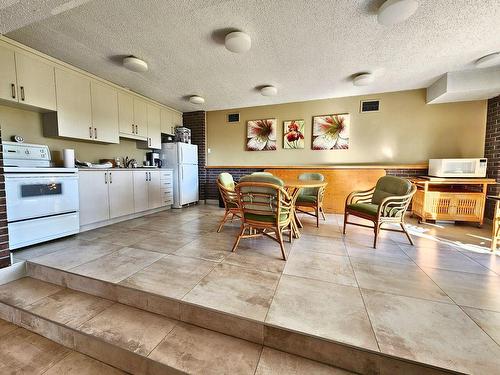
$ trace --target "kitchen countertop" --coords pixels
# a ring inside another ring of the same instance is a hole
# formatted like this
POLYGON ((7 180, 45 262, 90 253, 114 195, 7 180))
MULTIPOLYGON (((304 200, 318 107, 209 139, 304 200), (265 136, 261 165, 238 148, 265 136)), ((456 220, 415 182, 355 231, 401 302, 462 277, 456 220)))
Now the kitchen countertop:
POLYGON ((147 167, 127 168, 118 168, 114 167, 108 168, 89 168, 81 167, 77 169, 80 171, 101 171, 106 170, 104 171, 115 170, 174 170, 171 168, 167 168, 147 167))

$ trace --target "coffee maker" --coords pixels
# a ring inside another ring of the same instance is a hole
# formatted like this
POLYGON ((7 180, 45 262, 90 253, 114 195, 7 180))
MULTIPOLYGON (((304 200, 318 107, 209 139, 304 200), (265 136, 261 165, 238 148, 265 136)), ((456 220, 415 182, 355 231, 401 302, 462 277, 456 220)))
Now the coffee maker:
POLYGON ((161 168, 162 164, 162 161, 161 161, 159 152, 153 152, 147 152, 146 155, 146 159, 149 163, 150 166, 154 166, 160 168, 161 168))

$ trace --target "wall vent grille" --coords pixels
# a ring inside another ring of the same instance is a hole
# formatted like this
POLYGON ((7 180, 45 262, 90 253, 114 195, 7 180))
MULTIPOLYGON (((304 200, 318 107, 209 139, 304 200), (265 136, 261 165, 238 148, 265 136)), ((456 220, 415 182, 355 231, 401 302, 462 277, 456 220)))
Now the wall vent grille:
POLYGON ((378 100, 363 100, 365 101, 361 101, 360 110, 361 113, 378 112, 380 111, 380 101, 378 100))
POLYGON ((238 113, 229 113, 231 114, 227 114, 227 122, 230 123, 239 123, 240 121, 240 114, 238 113))

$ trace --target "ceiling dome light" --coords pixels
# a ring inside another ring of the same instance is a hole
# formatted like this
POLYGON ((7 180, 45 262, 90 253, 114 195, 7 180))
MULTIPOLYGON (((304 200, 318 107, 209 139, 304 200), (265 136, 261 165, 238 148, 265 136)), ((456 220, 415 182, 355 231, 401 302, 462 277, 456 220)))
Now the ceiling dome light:
POLYGON ((377 18, 379 23, 387 26, 397 24, 403 22, 415 13, 417 9, 419 4, 416 0, 386 0, 380 7, 378 10, 378 16, 377 18))
POLYGON ((249 35, 243 32, 236 31, 230 33, 225 36, 225 47, 230 51, 236 53, 242 53, 248 51, 251 47, 251 39, 249 35))
POLYGON ((205 103, 205 99, 203 97, 196 95, 194 95, 189 97, 189 102, 196 105, 200 105, 205 103))
POLYGON ((358 73, 353 79, 353 84, 356 86, 365 86, 370 84, 373 83, 374 79, 374 78, 373 74, 369 73, 358 73))
POLYGON ((276 96, 277 94, 277 88, 274 86, 268 85, 270 86, 265 86, 260 89, 260 93, 264 96, 276 96))
POLYGON ((500 52, 495 52, 490 54, 489 54, 482 57, 476 60, 475 63, 476 67, 481 68, 483 68, 492 67, 500 64, 500 52))
POLYGON ((128 69, 135 72, 145 72, 148 70, 148 66, 146 62, 136 57, 132 56, 128 56, 123 59, 123 65, 128 69))

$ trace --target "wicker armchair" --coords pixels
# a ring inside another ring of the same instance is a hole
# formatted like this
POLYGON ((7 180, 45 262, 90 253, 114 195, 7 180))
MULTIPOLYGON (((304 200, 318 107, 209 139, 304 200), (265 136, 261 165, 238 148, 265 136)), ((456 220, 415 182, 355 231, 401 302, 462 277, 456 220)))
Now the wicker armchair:
POLYGON ((287 240, 292 241, 292 199, 288 193, 283 189, 283 182, 278 178, 272 176, 254 175, 241 177, 240 183, 236 186, 236 193, 242 214, 242 220, 241 228, 232 250, 234 252, 237 248, 239 243, 242 238, 251 238, 261 236, 265 236, 279 243, 283 260, 286 260, 286 256, 283 239, 284 232, 288 231, 289 236, 287 240), (248 230, 248 234, 244 233, 248 230))
POLYGON ((221 221, 217 231, 218 233, 222 230, 224 225, 232 214, 231 219, 232 221, 235 216, 241 219, 241 211, 238 204, 238 198, 235 191, 235 184, 232 175, 228 173, 224 172, 219 175, 217 180, 217 184, 219 191, 224 203, 225 211, 224 215, 221 221))
MULTIPOLYGON (((298 196, 295 204, 296 210, 302 213, 316 217, 316 226, 319 227, 319 218, 320 212, 324 221, 326 218, 323 209, 323 200, 325 188, 323 187, 318 188, 305 188, 301 190, 298 196), (314 213, 304 210, 304 208, 309 209, 313 209, 314 213)), ((324 181, 324 176, 319 173, 304 173, 299 175, 298 180, 313 180, 324 181)))
POLYGON ((347 224, 355 225, 363 227, 373 228, 374 232, 374 238, 373 247, 376 248, 378 235, 380 230, 386 230, 405 233, 411 245, 413 245, 412 239, 405 226, 404 215, 417 189, 411 182, 405 179, 392 176, 386 176, 379 179, 376 186, 370 190, 353 192, 346 198, 344 220, 343 233, 345 236, 347 224), (373 226, 350 222, 348 220, 349 215, 356 216, 373 222, 373 226), (386 223, 395 223, 400 225, 402 230, 380 227, 386 223))

